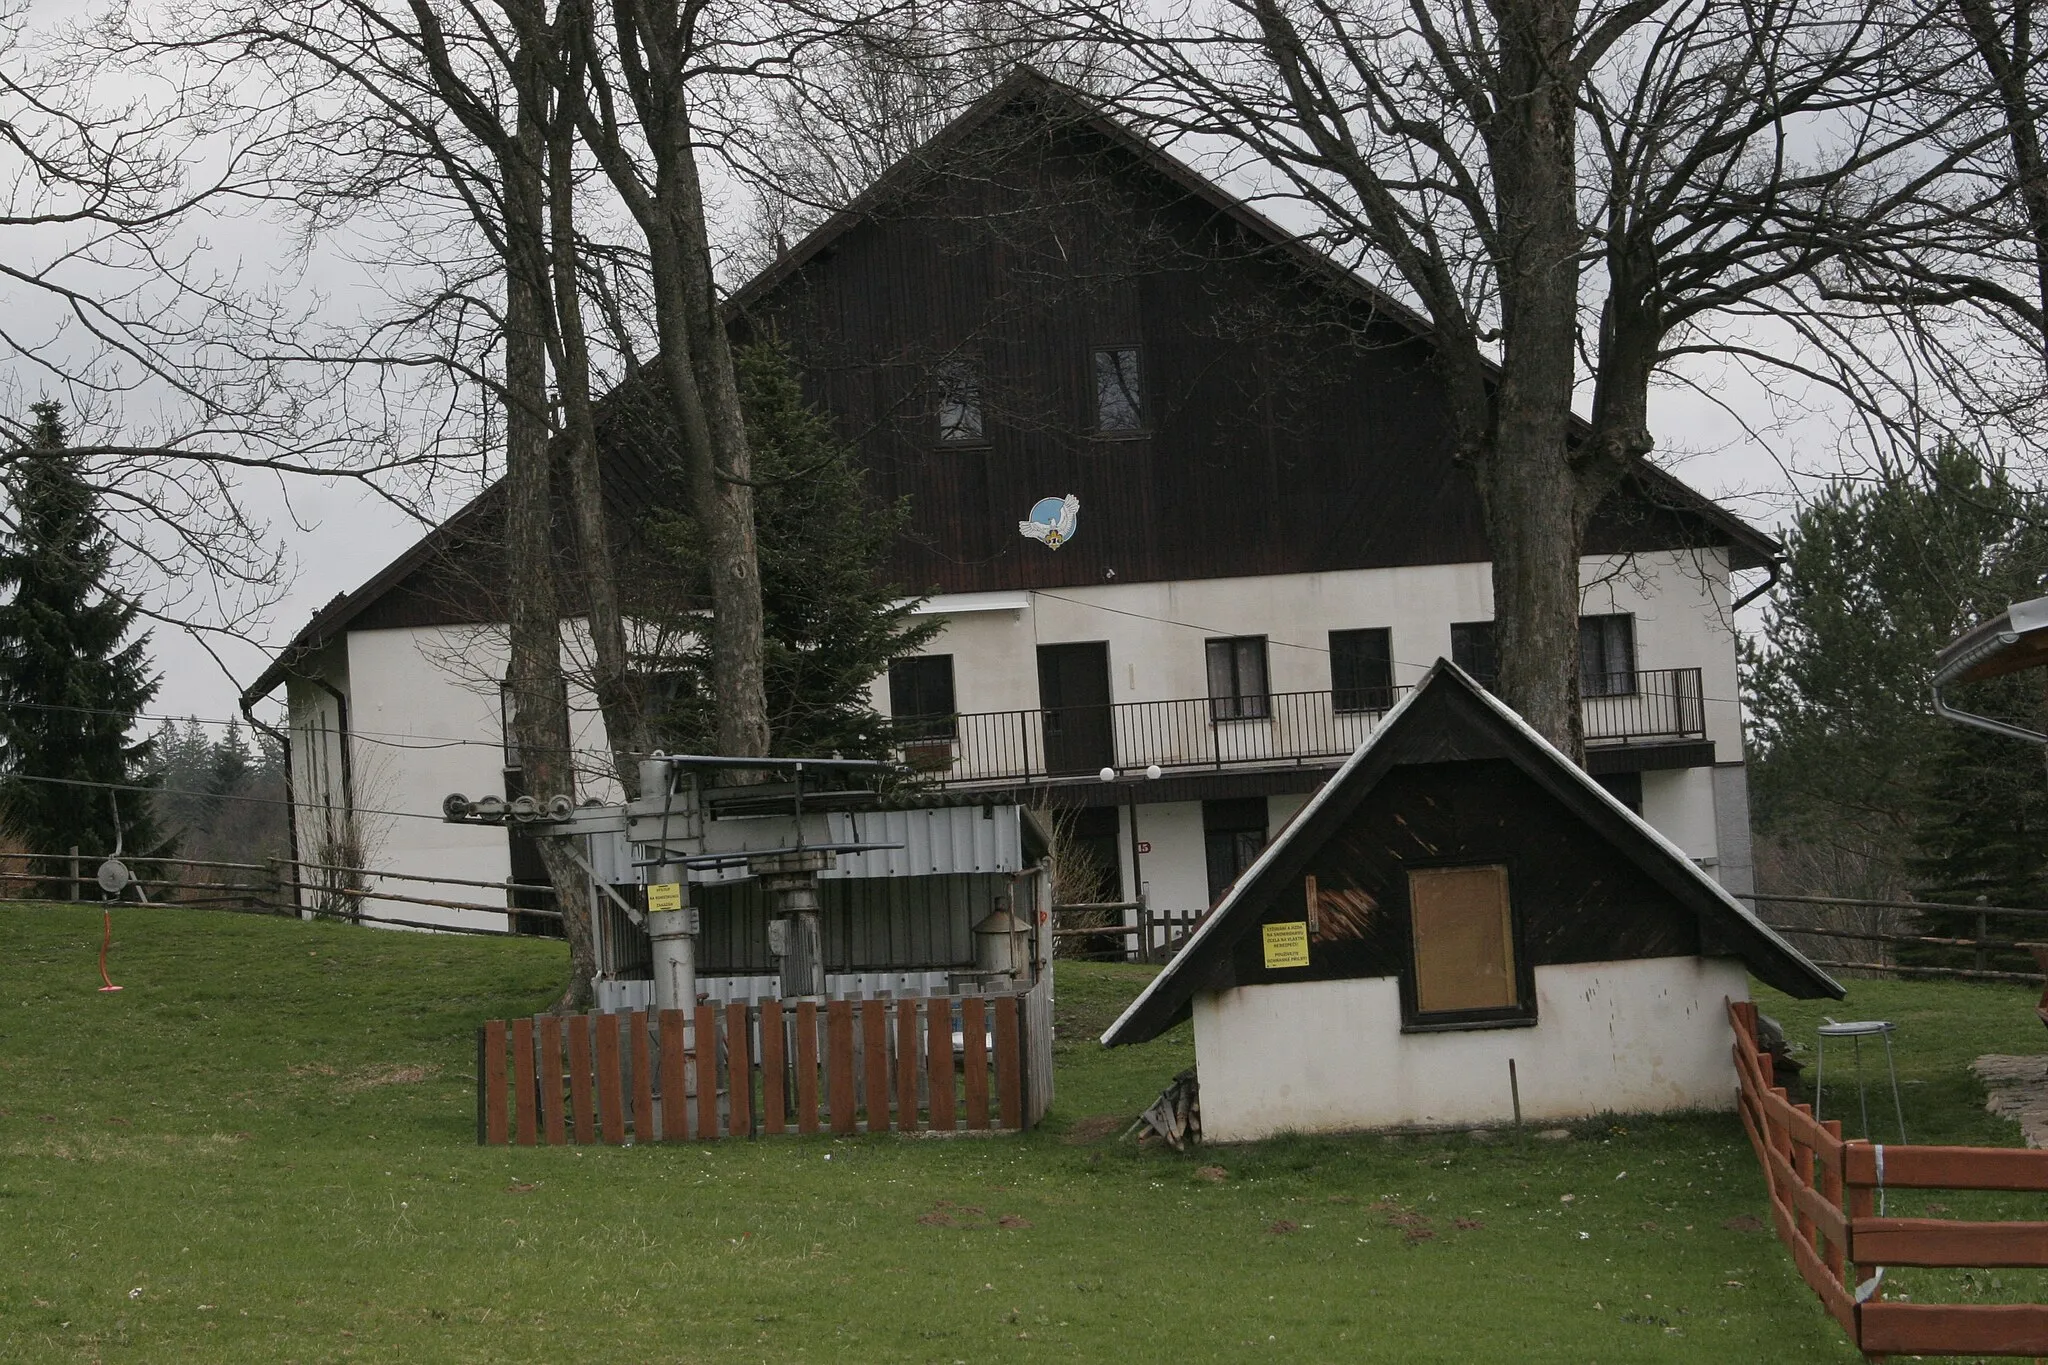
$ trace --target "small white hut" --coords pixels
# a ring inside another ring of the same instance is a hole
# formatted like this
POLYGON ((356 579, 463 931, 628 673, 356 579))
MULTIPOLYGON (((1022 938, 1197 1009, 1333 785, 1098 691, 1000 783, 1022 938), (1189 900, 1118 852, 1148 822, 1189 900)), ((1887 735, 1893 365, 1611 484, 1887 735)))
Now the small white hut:
POLYGON ((1454 664, 1440 660, 1218 903, 1174 960, 1102 1037, 1106 1046, 1143 1042, 1193 1015, 1204 1137, 1246 1141, 1282 1132, 1491 1125, 1521 1116, 1543 1122, 1603 1113, 1733 1108, 1737 1091, 1725 999, 1747 999, 1750 974, 1797 997, 1842 996, 1842 988, 1454 664))

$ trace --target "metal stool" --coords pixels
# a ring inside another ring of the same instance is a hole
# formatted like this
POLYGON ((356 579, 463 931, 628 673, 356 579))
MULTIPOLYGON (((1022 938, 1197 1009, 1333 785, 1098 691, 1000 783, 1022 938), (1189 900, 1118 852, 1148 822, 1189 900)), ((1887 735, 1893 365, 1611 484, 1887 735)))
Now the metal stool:
POLYGON ((1861 1068, 1860 1045, 1862 1037, 1876 1035, 1884 1040, 1888 1073, 1892 1090, 1901 1143, 1906 1142, 1902 1105, 1890 1041, 1895 1025, 1892 1021, 1867 1021, 1837 1022, 1830 1018, 1819 1027, 1814 1097, 1814 1115, 1817 1122, 1821 1117, 1822 1088, 1825 1069, 1826 1044, 1830 1038, 1848 1038, 1852 1041, 1864 1137, 1869 1138, 1870 1128, 1866 1086, 1861 1068))

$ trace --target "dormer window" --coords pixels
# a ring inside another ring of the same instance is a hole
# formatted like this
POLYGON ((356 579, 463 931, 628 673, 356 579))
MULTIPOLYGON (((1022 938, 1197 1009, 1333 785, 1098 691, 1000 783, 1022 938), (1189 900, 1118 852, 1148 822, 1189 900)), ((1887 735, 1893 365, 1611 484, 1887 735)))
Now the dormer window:
POLYGON ((940 363, 934 371, 934 393, 938 440, 943 444, 976 444, 985 441, 981 371, 977 361, 969 358, 955 358, 940 363))
POLYGON ((1134 433, 1144 430, 1140 377, 1139 352, 1135 346, 1095 349, 1093 366, 1096 394, 1096 430, 1103 434, 1134 433))

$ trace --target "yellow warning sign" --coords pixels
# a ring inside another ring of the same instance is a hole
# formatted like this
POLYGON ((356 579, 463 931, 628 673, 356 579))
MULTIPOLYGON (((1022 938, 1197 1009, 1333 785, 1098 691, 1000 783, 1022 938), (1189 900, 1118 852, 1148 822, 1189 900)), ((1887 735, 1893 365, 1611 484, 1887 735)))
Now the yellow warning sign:
POLYGON ((1268 923, 1262 926, 1264 957, 1264 965, 1268 968, 1296 968, 1310 966, 1308 929, 1305 922, 1268 923))
POLYGON ((680 884, 672 883, 648 884, 646 889, 647 899, 647 908, 652 912, 680 911, 683 907, 683 889, 680 884))

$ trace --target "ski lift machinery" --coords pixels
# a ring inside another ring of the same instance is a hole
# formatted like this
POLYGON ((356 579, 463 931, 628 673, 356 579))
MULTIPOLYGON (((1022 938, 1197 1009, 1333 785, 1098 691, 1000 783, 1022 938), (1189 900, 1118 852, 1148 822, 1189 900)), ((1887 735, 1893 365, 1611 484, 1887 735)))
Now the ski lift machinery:
MULTIPOLYGON (((1032 871, 1025 861, 1027 840, 1043 848, 1043 835, 1015 803, 983 801, 970 807, 917 792, 887 792, 882 785, 903 770, 874 760, 657 755, 640 763, 640 798, 627 803, 574 805, 561 796, 545 802, 447 796, 443 818, 453 823, 510 826, 532 834, 583 836, 563 844, 586 872, 593 890, 647 935, 652 957, 652 1003, 659 1009, 685 1008, 699 1001, 699 942, 705 900, 713 888, 736 881, 757 881, 768 900, 767 949, 775 968, 774 989, 782 999, 824 997, 828 987, 821 923, 820 879, 969 874, 1013 880, 1032 871), (644 888, 645 911, 619 888, 632 881, 644 888), (717 779, 744 773, 754 780, 726 785, 717 779)), ((1040 931, 1034 966, 1046 956, 1050 924, 1020 905, 1021 918, 1040 931)))

